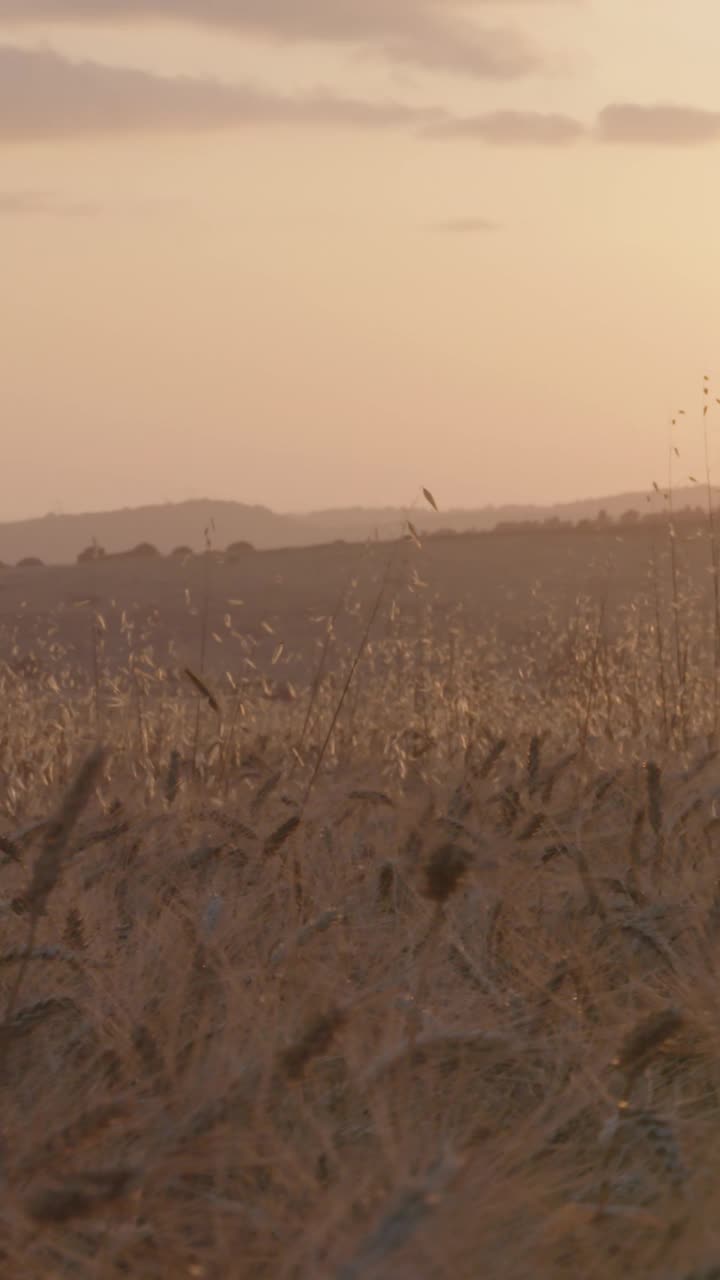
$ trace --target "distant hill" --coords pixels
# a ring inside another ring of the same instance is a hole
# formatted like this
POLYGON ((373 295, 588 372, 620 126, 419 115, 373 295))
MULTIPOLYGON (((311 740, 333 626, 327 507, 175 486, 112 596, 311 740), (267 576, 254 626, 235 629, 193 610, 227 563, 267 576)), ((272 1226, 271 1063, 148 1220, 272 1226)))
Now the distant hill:
MULTIPOLYGON (((511 504, 466 510, 456 509, 443 510, 438 514, 424 504, 406 512, 398 508, 354 508, 319 511, 301 515, 276 513, 267 508, 226 501, 199 500, 106 512, 48 516, 0 524, 0 562, 15 564, 22 558, 36 557, 49 564, 71 563, 94 540, 110 554, 125 551, 140 543, 149 542, 165 555, 180 545, 199 551, 204 547, 204 530, 214 522, 213 544, 221 549, 236 541, 248 541, 259 550, 283 547, 310 546, 337 540, 362 541, 368 538, 390 539, 400 534, 408 515, 417 529, 427 532, 448 529, 458 531, 488 531, 500 523, 557 518, 568 521, 595 519, 602 509, 613 519, 632 509, 642 513, 663 508, 661 494, 629 493, 548 506, 511 504)), ((702 504, 705 494, 696 487, 677 490, 674 496, 677 507, 702 504)))

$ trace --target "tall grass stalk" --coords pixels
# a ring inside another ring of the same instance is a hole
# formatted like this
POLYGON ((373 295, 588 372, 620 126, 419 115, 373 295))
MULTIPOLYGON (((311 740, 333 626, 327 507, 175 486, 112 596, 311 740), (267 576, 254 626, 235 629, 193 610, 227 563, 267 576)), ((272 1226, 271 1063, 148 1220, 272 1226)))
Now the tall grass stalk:
POLYGON ((318 753, 316 761, 306 789, 302 805, 304 811, 316 782, 334 731, 357 670, 367 647, 372 629, 380 611, 396 556, 392 554, 388 559, 380 586, 371 608, 356 651, 352 660, 349 671, 331 719, 329 726, 318 753))
POLYGON ((673 438, 673 429, 677 419, 673 419, 671 424, 668 457, 667 520, 670 561, 672 609, 677 689, 676 708, 682 744, 686 749, 688 736, 687 723, 687 650, 683 648, 677 536, 677 530, 675 520, 673 483, 674 477, 673 460, 679 454, 673 438))
POLYGON ((653 595, 654 617, 654 627, 657 662, 657 679, 662 715, 663 740, 666 746, 670 739, 670 720, 666 668, 664 627, 662 609, 662 597, 657 550, 654 535, 651 535, 651 574, 653 595))
MULTIPOLYGON (((210 614, 213 538, 215 527, 213 519, 203 531, 204 549, 203 589, 200 616, 199 657, 199 677, 204 678, 207 656, 207 650, 209 631, 209 612, 210 614)), ((197 702, 191 764, 192 774, 196 775, 200 739, 201 717, 201 703, 197 702)))
POLYGON ((708 425, 709 391, 708 378, 705 376, 703 388, 703 402, 702 409, 704 456, 706 486, 708 531, 713 592, 713 661, 712 736, 713 744, 717 742, 720 707, 720 547, 718 541, 713 499, 708 425))
POLYGON ((597 621, 589 665, 584 712, 580 734, 580 751, 584 754, 587 747, 590 725, 597 689, 599 665, 602 646, 607 599, 606 593, 599 603, 597 621))

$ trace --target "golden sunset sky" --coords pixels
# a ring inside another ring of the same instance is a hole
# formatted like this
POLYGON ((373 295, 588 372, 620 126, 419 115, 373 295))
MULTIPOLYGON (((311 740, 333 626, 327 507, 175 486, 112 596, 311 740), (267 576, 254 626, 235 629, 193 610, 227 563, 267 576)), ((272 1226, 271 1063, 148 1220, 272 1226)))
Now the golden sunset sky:
POLYGON ((683 406, 677 482, 699 468, 702 375, 718 376, 709 422, 720 469, 720 204, 720 9, 716 0, 300 0, 0 0, 0 400, 3 440, 0 519, 210 496, 302 511, 322 506, 404 504, 425 483, 446 507, 517 501, 548 502, 647 487, 666 478, 669 420, 683 406))

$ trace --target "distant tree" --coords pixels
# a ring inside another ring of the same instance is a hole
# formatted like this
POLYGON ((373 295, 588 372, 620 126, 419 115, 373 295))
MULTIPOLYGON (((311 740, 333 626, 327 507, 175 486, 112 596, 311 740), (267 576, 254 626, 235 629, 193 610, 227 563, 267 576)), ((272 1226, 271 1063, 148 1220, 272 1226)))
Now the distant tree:
POLYGON ((633 525, 637 525, 640 521, 640 515, 638 511, 634 509, 629 509, 620 516, 619 523, 626 526, 633 525))
POLYGON ((703 510, 700 506, 694 506, 687 504, 675 513, 676 518, 685 521, 704 521, 707 517, 707 512, 703 510))
POLYGON ((44 563, 40 558, 29 556, 31 557, 26 557, 17 562, 17 568, 33 568, 44 567, 44 563))
POLYGON ((607 527, 612 524, 612 520, 605 509, 601 509, 597 514, 595 522, 598 527, 607 527))
POLYGON ((232 543, 227 547, 226 552, 227 557, 232 560, 246 555, 255 551, 253 544, 248 541, 243 540, 239 540, 232 543))
POLYGON ((79 553, 77 557, 77 563, 82 564, 99 560, 106 557, 105 549, 94 540, 92 544, 79 553))
POLYGON ((495 527, 495 532, 503 534, 513 534, 530 531, 534 527, 531 522, 518 520, 518 521, 507 520, 498 522, 495 527))
POLYGON ((182 545, 173 549, 170 554, 172 558, 184 559, 193 555, 194 554, 191 548, 187 546, 182 545))
POLYGON ((158 557, 160 554, 158 550, 154 545, 147 542, 142 542, 123 554, 126 558, 151 558, 158 557))

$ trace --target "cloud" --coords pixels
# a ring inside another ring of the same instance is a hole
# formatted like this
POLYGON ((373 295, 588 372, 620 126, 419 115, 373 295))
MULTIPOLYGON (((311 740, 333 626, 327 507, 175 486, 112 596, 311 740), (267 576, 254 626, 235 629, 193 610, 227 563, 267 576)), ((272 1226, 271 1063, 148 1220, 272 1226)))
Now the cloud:
POLYGON ((426 129, 427 135, 438 138, 473 138, 486 143, 501 145, 561 146, 578 141, 587 134, 586 125, 570 116, 532 111, 511 111, 505 110, 468 117, 449 117, 431 122, 426 129))
POLYGON ((670 146, 695 146, 720 141, 720 113, 680 105, 660 104, 647 106, 626 103, 608 105, 599 115, 597 125, 597 136, 602 142, 670 146))
POLYGON ((165 131, 196 131, 255 125, 321 125, 350 128, 381 129, 406 128, 421 135, 439 138, 468 138, 495 145, 562 145, 582 135, 584 126, 569 117, 529 112, 498 112, 466 118, 455 117, 440 109, 418 109, 395 102, 375 102, 346 98, 326 92, 300 95, 284 95, 249 85, 233 85, 210 79, 160 76, 149 72, 86 61, 75 62, 47 49, 32 50, 0 46, 0 139, 18 141, 119 133, 165 131))
POLYGON ((484 9, 484 2, 471 6, 450 0, 0 0, 0 21, 92 20, 120 23, 170 19, 225 26, 240 33, 287 42, 316 41, 355 46, 401 63, 460 72, 483 78, 510 79, 535 72, 543 66, 543 55, 519 30, 481 25, 466 15, 469 7, 484 9))
POLYGON ((394 103, 373 103, 320 93, 295 97, 280 95, 245 85, 227 85, 215 80, 186 77, 165 77, 133 69, 112 67, 88 61, 74 62, 52 51, 0 47, 0 139, 17 141, 138 131, 172 131, 216 129, 252 124, 311 123, 374 128, 388 128, 430 122, 438 113, 417 111, 394 103))
POLYGON ((432 223, 432 229, 439 232, 455 235, 472 235, 496 232, 502 228, 501 223, 483 217, 472 216, 452 218, 432 223))
MULTIPOLYGON (((186 132, 281 125, 403 130, 422 138, 465 141, 505 147, 564 147, 585 139, 603 143, 687 146, 720 142, 720 113, 683 106, 611 104, 602 111, 591 128, 570 114, 504 110, 462 117, 439 108, 422 109, 391 100, 377 101, 348 98, 327 91, 286 95, 249 84, 231 84, 210 78, 167 76, 89 61, 74 61, 47 48, 31 49, 0 45, 0 141, 17 142, 131 133, 186 132)), ((18 193, 29 201, 34 193, 18 193)))
POLYGON ((92 217, 100 212, 100 205, 87 201, 70 201, 47 192, 31 190, 0 190, 0 217, 54 216, 67 217, 92 217))

